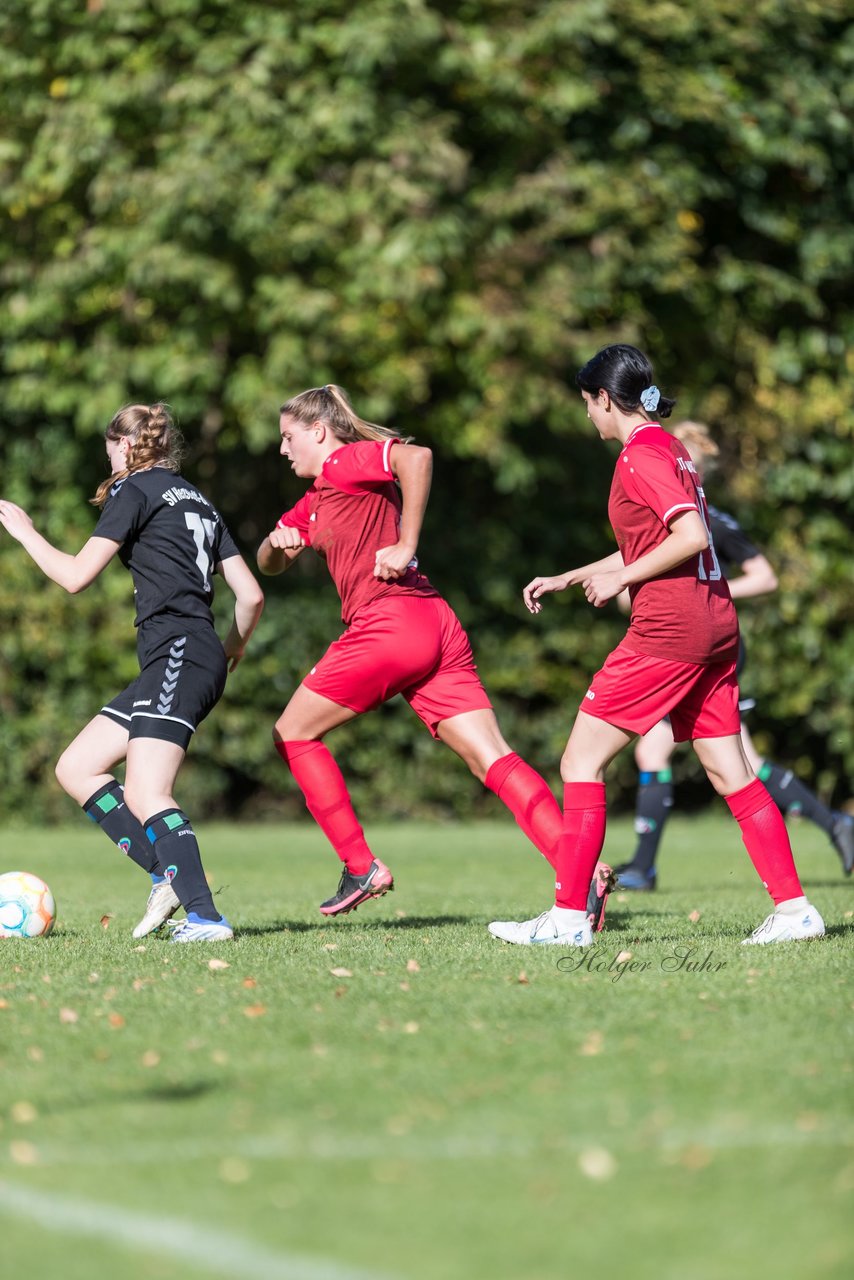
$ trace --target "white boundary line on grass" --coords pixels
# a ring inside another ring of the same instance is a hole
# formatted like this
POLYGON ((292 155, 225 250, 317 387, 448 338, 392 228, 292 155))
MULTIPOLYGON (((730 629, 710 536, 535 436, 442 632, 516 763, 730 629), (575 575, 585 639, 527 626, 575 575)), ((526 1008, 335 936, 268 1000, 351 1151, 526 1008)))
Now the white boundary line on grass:
POLYGON ((61 1234, 96 1238, 146 1257, 156 1254, 180 1259, 195 1270, 228 1276, 262 1277, 266 1280, 392 1280, 373 1269, 369 1272, 327 1260, 273 1251, 246 1238, 177 1218, 125 1210, 107 1203, 79 1199, 0 1182, 0 1211, 25 1218, 45 1229, 61 1234))
MULTIPOLYGON (((518 1135, 453 1135, 437 1139, 406 1135, 373 1135, 363 1136, 278 1134, 248 1135, 230 1141, 229 1153, 248 1160, 280 1160, 345 1162, 377 1160, 402 1160, 422 1163, 531 1157, 545 1154, 570 1155, 594 1146, 607 1145, 615 1154, 666 1153, 697 1144, 719 1152, 758 1149, 836 1148, 854 1146, 854 1126, 840 1124, 826 1129, 798 1129, 794 1125, 782 1124, 738 1129, 710 1126, 696 1128, 671 1127, 654 1134, 633 1134, 623 1141, 605 1137, 601 1130, 583 1135, 556 1135, 537 1141, 518 1135)), ((44 1168, 72 1165, 147 1164, 163 1160, 162 1142, 140 1143, 125 1147, 38 1145, 35 1165, 44 1168)), ((180 1150, 181 1161, 211 1160, 221 1153, 221 1146, 212 1142, 182 1142, 180 1150)), ((17 1168, 11 1156, 0 1148, 0 1168, 17 1168)), ((0 1210, 3 1186, 0 1182, 0 1210)))

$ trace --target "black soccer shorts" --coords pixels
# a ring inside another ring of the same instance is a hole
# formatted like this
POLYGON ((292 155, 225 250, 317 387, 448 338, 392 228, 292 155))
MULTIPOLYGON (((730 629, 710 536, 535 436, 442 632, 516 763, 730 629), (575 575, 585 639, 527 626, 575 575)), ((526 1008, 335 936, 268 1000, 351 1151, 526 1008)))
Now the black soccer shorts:
POLYGON ((177 630, 173 618, 167 628, 160 624, 140 634, 138 644, 141 674, 118 695, 102 708, 100 712, 128 729, 130 738, 152 738, 172 742, 186 749, 195 730, 221 698, 226 682, 227 662, 222 645, 213 628, 177 630))

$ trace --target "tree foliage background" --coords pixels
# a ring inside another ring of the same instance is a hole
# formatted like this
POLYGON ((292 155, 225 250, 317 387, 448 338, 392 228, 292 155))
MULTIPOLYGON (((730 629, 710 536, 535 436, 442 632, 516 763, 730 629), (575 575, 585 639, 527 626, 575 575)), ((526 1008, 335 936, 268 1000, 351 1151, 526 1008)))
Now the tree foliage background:
MULTIPOLYGON (((520 0, 9 0, 0 11, 0 339, 0 475, 4 495, 24 505, 51 539, 74 551, 91 532, 96 514, 86 501, 104 473, 103 427, 123 402, 164 398, 173 405, 190 445, 185 469, 221 508, 247 557, 301 487, 277 457, 277 405, 291 393, 333 380, 347 387, 361 415, 395 425, 435 449, 436 479, 420 558, 467 624, 507 737, 556 783, 556 761, 587 680, 626 625, 614 609, 592 612, 578 593, 552 601, 536 621, 523 614, 519 589, 534 573, 558 571, 612 550, 605 506, 613 455, 591 432, 572 383, 573 371, 604 343, 629 340, 651 352, 661 386, 680 397, 677 413, 709 421, 723 449, 720 471, 707 487, 715 504, 736 513, 779 571, 779 594, 741 608, 751 656, 744 687, 760 701, 753 725, 759 743, 840 803, 854 759, 851 559, 854 222, 852 218, 854 35, 840 0, 520 0)), ((136 671, 130 581, 118 565, 82 597, 66 597, 5 537, 0 540, 0 809, 27 818, 68 816, 51 770, 63 743, 136 671)), ((290 692, 338 629, 337 599, 321 565, 304 559, 290 575, 267 581, 268 606, 256 641, 191 751, 184 796, 210 813, 296 812, 300 807, 270 745, 269 728, 290 692)), ((336 735, 334 748, 371 814, 473 813, 485 799, 466 771, 435 746, 404 706, 393 705, 336 735)), ((633 783, 628 758, 612 768, 615 796, 633 783)))

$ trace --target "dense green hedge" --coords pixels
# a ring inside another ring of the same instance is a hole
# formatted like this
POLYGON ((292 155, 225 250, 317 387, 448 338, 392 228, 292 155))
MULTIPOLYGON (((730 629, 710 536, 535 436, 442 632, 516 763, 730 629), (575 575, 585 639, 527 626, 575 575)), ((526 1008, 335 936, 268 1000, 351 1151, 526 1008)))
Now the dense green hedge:
MULTIPOLYGON (((0 145, 0 439, 3 492, 28 507, 59 544, 74 549, 93 527, 86 500, 103 473, 103 426, 120 403, 164 397, 174 405, 191 445, 186 470, 212 494, 248 555, 298 487, 276 458, 276 405, 288 394, 332 379, 348 387, 360 412, 414 434, 436 452, 436 479, 421 560, 471 628, 483 673, 511 740, 556 780, 556 762, 579 696, 624 624, 613 609, 593 614, 579 597, 552 602, 536 621, 523 614, 519 589, 534 573, 555 571, 612 549, 605 509, 612 455, 591 433, 572 387, 573 370, 606 341, 629 340, 648 348, 681 413, 710 421, 724 450, 711 498, 740 515, 779 569, 780 594, 742 610, 752 655, 745 686, 759 698, 758 739, 840 802, 853 760, 850 542, 852 490, 852 35, 842 0, 715 0, 482 0, 265 3, 259 0, 7 0, 0 13, 0 67, 5 123, 0 145)), ((57 816, 69 811, 50 774, 64 742, 135 669, 129 581, 117 566, 83 598, 65 598, 4 537, 0 542, 0 743, 5 771, 0 810, 57 816)), ((336 599, 319 566, 304 566, 269 584, 268 609, 252 653, 194 746, 186 793, 213 811, 270 812, 292 796, 269 744, 269 726, 292 688, 337 628, 336 599)), ((393 706, 336 738, 361 804, 383 813, 468 812, 492 800, 431 742, 404 707, 393 706)), ((632 782, 628 760, 614 769, 620 789, 632 782)))

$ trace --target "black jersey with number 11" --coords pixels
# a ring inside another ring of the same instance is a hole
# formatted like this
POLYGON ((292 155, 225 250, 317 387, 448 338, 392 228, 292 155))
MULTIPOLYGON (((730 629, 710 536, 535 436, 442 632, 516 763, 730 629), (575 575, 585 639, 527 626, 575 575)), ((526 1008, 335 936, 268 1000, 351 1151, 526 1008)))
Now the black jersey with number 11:
POLYGON ((119 558, 130 571, 134 582, 137 627, 156 616, 165 615, 212 624, 213 574, 219 562, 240 554, 219 513, 190 481, 164 468, 156 467, 132 473, 112 487, 93 535, 120 543, 119 558))

